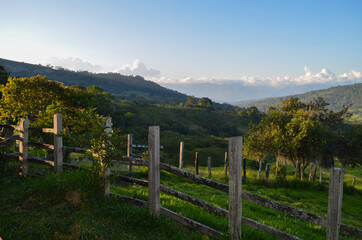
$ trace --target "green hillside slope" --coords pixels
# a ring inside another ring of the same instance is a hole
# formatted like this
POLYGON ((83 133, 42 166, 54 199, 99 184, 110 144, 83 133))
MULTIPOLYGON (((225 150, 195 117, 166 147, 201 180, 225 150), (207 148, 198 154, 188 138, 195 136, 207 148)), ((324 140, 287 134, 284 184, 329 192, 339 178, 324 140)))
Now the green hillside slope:
POLYGON ((134 95, 151 97, 165 98, 169 100, 168 102, 177 102, 184 101, 187 96, 176 91, 165 88, 151 81, 147 81, 143 77, 137 76, 126 76, 116 73, 101 73, 97 74, 84 71, 82 72, 76 72, 61 68, 55 69, 47 66, 37 65, 13 61, 0 58, 0 66, 3 66, 7 72, 9 72, 11 77, 30 77, 38 75, 46 75, 49 79, 61 82, 68 86, 75 85, 90 86, 94 85, 102 87, 104 90, 113 94, 124 95, 124 94, 128 95, 132 94, 134 95))
POLYGON ((315 98, 320 97, 324 98, 330 104, 329 109, 336 111, 341 110, 344 105, 351 105, 350 109, 353 114, 352 120, 362 122, 362 83, 355 83, 357 84, 341 86, 333 87, 327 89, 308 92, 303 94, 292 95, 283 97, 270 98, 256 101, 240 102, 235 104, 242 107, 256 106, 260 111, 266 112, 270 107, 275 106, 273 107, 280 106, 281 102, 286 99, 292 97, 296 97, 305 102, 311 101, 315 98))

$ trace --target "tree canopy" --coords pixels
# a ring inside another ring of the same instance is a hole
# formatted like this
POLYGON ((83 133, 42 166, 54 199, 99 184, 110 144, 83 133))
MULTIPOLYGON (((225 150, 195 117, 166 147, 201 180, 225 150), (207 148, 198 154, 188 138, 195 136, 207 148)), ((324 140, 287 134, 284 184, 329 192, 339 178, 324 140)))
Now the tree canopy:
MULTIPOLYGON (((347 138, 343 138, 343 119, 350 117, 348 107, 344 107, 341 111, 337 112, 332 111, 327 108, 328 104, 322 98, 318 98, 308 103, 303 103, 297 98, 291 98, 284 101, 281 109, 271 108, 267 114, 258 125, 251 125, 244 146, 244 152, 247 157, 258 160, 263 159, 269 154, 272 154, 281 160, 291 162, 295 168, 298 161, 303 171, 311 162, 317 162, 325 167, 333 166, 334 162, 334 157, 339 156, 341 160, 343 151, 340 147, 347 138)), ((344 163, 350 164, 352 156, 346 154, 344 158, 344 163)))

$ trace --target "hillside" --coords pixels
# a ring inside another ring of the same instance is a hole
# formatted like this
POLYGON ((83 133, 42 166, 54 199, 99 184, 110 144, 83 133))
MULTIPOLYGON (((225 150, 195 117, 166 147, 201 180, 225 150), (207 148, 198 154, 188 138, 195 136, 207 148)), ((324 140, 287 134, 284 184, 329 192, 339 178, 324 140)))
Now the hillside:
POLYGON ((330 104, 329 109, 336 111, 340 110, 344 106, 351 105, 350 109, 354 116, 351 120, 362 121, 362 83, 357 83, 352 85, 339 86, 326 89, 322 90, 312 91, 302 94, 291 95, 283 97, 267 98, 267 99, 252 101, 245 101, 234 103, 234 104, 239 106, 244 107, 256 106, 259 110, 265 112, 272 106, 280 106, 281 102, 286 99, 292 97, 296 97, 305 102, 311 101, 315 98, 320 97, 324 98, 330 104))
POLYGON ((102 87, 106 91, 114 94, 127 96, 131 95, 140 96, 153 97, 160 101, 162 97, 170 101, 165 102, 179 102, 184 101, 187 97, 186 95, 173 90, 168 89, 150 81, 145 80, 142 76, 126 76, 116 73, 101 73, 97 74, 84 71, 82 72, 76 72, 61 68, 54 69, 51 67, 13 61, 0 58, 0 66, 3 66, 7 72, 9 72, 11 77, 29 77, 39 75, 46 75, 51 80, 55 80, 63 83, 68 86, 75 85, 90 86, 94 85, 102 87))

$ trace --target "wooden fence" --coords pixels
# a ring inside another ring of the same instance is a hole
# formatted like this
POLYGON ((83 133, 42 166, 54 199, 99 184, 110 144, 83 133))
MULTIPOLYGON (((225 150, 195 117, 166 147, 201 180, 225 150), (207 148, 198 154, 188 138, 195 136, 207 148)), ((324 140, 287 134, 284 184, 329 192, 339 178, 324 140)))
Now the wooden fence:
MULTIPOLYGON (((111 173, 110 169, 106 169, 105 182, 105 194, 117 197, 123 201, 143 207, 148 207, 150 215, 157 217, 162 213, 180 223, 217 239, 222 237, 223 233, 162 207, 160 203, 160 191, 203 208, 218 215, 228 218, 230 239, 240 239, 241 233, 241 224, 245 225, 275 236, 281 239, 301 239, 277 229, 251 219, 242 216, 242 201, 245 200, 308 222, 323 227, 327 229, 327 239, 338 239, 340 233, 347 236, 362 239, 362 230, 348 226, 341 223, 341 212, 343 192, 343 184, 344 170, 336 168, 331 169, 328 203, 328 217, 325 218, 242 190, 242 175, 241 171, 242 159, 242 137, 234 137, 229 139, 228 155, 229 177, 229 186, 160 162, 160 130, 158 126, 153 126, 149 128, 148 147, 148 160, 133 157, 129 152, 115 161, 129 163, 136 166, 145 166, 149 168, 148 174, 148 181, 111 173), (228 193, 229 197, 229 211, 189 195, 165 186, 160 183, 160 174, 161 170, 228 193), (109 191, 111 174, 116 181, 127 182, 149 187, 149 198, 148 202, 130 197, 114 194, 109 191)), ((63 152, 70 152, 86 153, 86 149, 62 146, 61 128, 61 115, 57 113, 54 117, 54 125, 53 129, 45 128, 29 128, 29 123, 27 119, 21 119, 19 126, 0 124, 0 127, 10 127, 20 131, 20 138, 11 138, 19 141, 19 154, 5 154, 5 156, 20 160, 20 174, 25 176, 28 172, 28 164, 33 163, 46 165, 54 167, 55 171, 60 172, 65 168, 76 169, 82 169, 81 167, 63 163, 63 152), (54 137, 54 145, 28 142, 29 131, 53 133, 54 137), (28 155, 28 147, 34 147, 54 151, 53 161, 28 155)), ((109 118, 105 125, 108 129, 111 125, 109 118)))

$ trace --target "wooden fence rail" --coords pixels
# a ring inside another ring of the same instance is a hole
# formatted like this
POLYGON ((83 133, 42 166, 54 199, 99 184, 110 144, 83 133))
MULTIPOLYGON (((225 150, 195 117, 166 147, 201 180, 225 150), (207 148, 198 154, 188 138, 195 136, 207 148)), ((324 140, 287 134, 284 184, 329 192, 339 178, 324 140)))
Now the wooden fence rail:
MULTIPOLYGON (((123 200, 141 206, 148 206, 151 215, 157 217, 162 213, 183 224, 218 239, 223 235, 218 231, 173 212, 161 206, 160 201, 160 191, 171 195, 229 219, 230 239, 239 239, 241 235, 241 223, 283 239, 299 239, 299 238, 253 220, 243 217, 241 213, 242 200, 246 200, 251 202, 283 213, 323 227, 327 228, 327 239, 338 239, 340 233, 351 237, 362 239, 362 230, 345 225, 341 223, 341 207, 342 203, 344 170, 332 168, 329 192, 328 218, 321 217, 289 206, 242 190, 241 185, 242 175, 241 169, 245 170, 245 161, 242 162, 242 137, 229 138, 229 152, 225 156, 225 164, 228 159, 230 179, 228 185, 197 175, 198 171, 194 174, 180 169, 183 163, 180 144, 180 168, 174 167, 160 162, 160 134, 158 126, 149 127, 148 160, 136 158, 131 154, 133 150, 128 151, 127 156, 116 159, 112 163, 128 163, 131 169, 132 165, 149 167, 149 181, 117 175, 114 175, 114 180, 128 182, 148 187, 149 191, 149 203, 143 201, 110 193, 110 182, 111 172, 107 168, 105 179, 105 194, 117 196, 123 200), (220 190, 229 194, 229 211, 202 200, 160 184, 160 170, 162 170, 207 186, 220 190)), ((0 127, 6 127, 20 130, 20 138, 12 138, 19 141, 19 154, 4 154, 5 156, 20 160, 20 173, 26 176, 29 162, 54 167, 55 171, 61 172, 63 168, 68 168, 78 170, 83 168, 63 163, 63 152, 71 152, 86 153, 87 149, 63 146, 61 134, 62 130, 62 117, 57 113, 54 117, 54 127, 50 129, 30 128, 28 120, 23 118, 20 122, 20 126, 0 124, 0 127), (50 133, 54 134, 54 145, 28 142, 29 131, 34 131, 50 133), (54 161, 28 155, 28 147, 42 148, 54 152, 54 161)), ((106 131, 110 131, 110 119, 106 120, 106 131)), ((195 166, 198 166, 198 158, 196 154, 195 166)), ((132 137, 128 145, 132 147, 132 137)))

